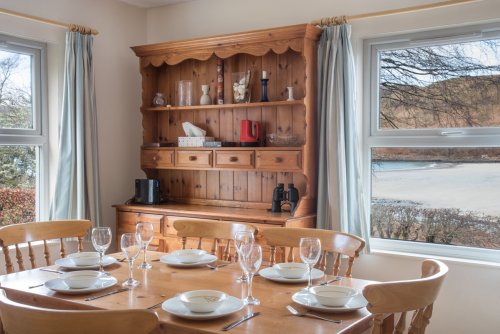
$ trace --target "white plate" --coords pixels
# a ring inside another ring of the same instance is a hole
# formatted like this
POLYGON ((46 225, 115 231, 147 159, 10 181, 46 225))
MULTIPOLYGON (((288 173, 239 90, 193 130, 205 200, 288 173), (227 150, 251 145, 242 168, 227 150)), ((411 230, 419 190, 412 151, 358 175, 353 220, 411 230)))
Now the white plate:
POLYGON ((44 284, 47 288, 60 293, 67 294, 85 294, 94 292, 106 289, 117 284, 117 279, 111 276, 102 277, 93 285, 87 288, 79 289, 74 289, 70 288, 65 284, 63 280, 59 278, 53 279, 48 281, 44 284))
MULTIPOLYGON (((73 270, 78 269, 86 269, 84 270, 93 269, 99 269, 100 265, 80 266, 75 265, 73 261, 69 258, 56 259, 55 264, 62 268, 71 269, 73 270)), ((117 259, 113 257, 108 256, 104 256, 103 259, 103 267, 104 267, 108 266, 117 262, 117 259)))
POLYGON ((360 293, 352 298, 345 306, 339 307, 324 306, 324 305, 318 303, 314 297, 307 292, 297 292, 292 296, 292 300, 308 309, 321 312, 330 313, 342 313, 351 312, 366 306, 368 302, 360 293))
POLYGON ((171 254, 167 254, 161 257, 160 258, 160 262, 173 266, 180 267, 192 267, 201 266, 217 261, 217 256, 209 254, 205 254, 201 259, 200 261, 192 263, 185 263, 181 262, 179 258, 176 256, 171 254))
MULTIPOLYGON (((299 283, 308 282, 308 272, 304 277, 300 278, 287 278, 280 276, 276 270, 272 267, 268 267, 261 270, 259 272, 260 275, 265 278, 273 281, 285 283, 299 283)), ((318 279, 324 276, 324 272, 319 269, 313 268, 311 275, 313 280, 318 279)))
POLYGON ((228 298, 219 308, 212 312, 204 313, 198 313, 192 312, 186 308, 180 300, 178 296, 167 300, 162 304, 162 309, 169 313, 182 318, 194 320, 205 320, 217 318, 222 317, 239 311, 245 306, 242 300, 232 296, 228 296, 228 298))

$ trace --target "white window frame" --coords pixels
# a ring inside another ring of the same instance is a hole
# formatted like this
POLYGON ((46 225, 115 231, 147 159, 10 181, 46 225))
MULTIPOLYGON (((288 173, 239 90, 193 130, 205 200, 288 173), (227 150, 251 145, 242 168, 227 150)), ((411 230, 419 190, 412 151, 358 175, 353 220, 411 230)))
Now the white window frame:
POLYGON ((36 161, 37 165, 36 190, 36 220, 44 220, 48 218, 49 196, 49 171, 48 167, 49 153, 48 137, 47 86, 47 47, 45 43, 38 42, 19 38, 7 35, 0 34, 0 49, 7 51, 11 51, 26 54, 33 56, 32 75, 33 123, 33 129, 0 129, 0 145, 21 145, 38 146, 36 161))
MULTIPOLYGON (((363 181, 368 193, 365 204, 366 211, 370 216, 371 208, 371 149, 379 147, 447 147, 451 148, 472 147, 500 147, 500 127, 466 128, 400 129, 386 129, 380 130, 378 126, 379 118, 378 114, 379 102, 379 51, 409 47, 418 47, 448 44, 452 42, 475 41, 485 39, 500 38, 500 23, 470 26, 383 37, 364 41, 363 69, 363 158, 363 181)), ((500 262, 500 250, 496 250, 405 241, 375 238, 370 238, 370 246, 374 250, 448 257, 471 260, 494 262, 500 262)), ((366 222, 370 224, 370 217, 366 222)))

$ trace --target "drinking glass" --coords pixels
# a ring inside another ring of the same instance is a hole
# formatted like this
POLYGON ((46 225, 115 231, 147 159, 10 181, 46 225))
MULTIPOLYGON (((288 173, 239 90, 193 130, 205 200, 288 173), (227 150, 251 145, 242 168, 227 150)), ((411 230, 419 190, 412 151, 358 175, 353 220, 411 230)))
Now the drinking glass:
POLYGON ((307 289, 305 290, 309 291, 312 286, 312 269, 319 259, 321 252, 321 244, 320 239, 311 237, 300 238, 300 256, 303 262, 308 265, 308 272, 309 276, 307 289))
MULTIPOLYGON (((234 237, 234 242, 235 248, 237 252, 238 257, 240 257, 240 250, 242 245, 253 245, 255 242, 255 237, 253 232, 249 231, 237 231, 234 237)), ((243 274, 238 278, 238 282, 243 282, 247 281, 247 278, 245 274, 243 274)), ((241 265, 243 272, 244 270, 242 264, 240 260, 240 267, 241 265)))
POLYGON ((121 237, 121 249, 124 257, 127 258, 129 265, 129 276, 128 280, 123 283, 122 286, 133 287, 139 285, 139 281, 133 279, 132 270, 133 266, 133 262, 139 254, 141 249, 140 244, 139 236, 135 233, 124 233, 121 237))
POLYGON ((148 269, 153 268, 151 264, 147 263, 146 258, 146 254, 147 248, 152 240, 154 235, 153 224, 144 222, 139 222, 136 226, 136 232, 140 242, 140 247, 144 254, 143 262, 139 265, 138 269, 148 269))
POLYGON ((242 301, 247 305, 259 305, 260 301, 252 295, 252 285, 253 277, 260 267, 262 262, 262 249, 260 245, 256 244, 242 244, 239 251, 241 265, 247 277, 247 282, 248 290, 247 297, 242 301))
POLYGON ((104 274, 103 263, 103 255, 110 245, 112 239, 112 235, 110 227, 97 227, 92 229, 91 238, 93 246, 98 253, 100 257, 100 272, 104 274))

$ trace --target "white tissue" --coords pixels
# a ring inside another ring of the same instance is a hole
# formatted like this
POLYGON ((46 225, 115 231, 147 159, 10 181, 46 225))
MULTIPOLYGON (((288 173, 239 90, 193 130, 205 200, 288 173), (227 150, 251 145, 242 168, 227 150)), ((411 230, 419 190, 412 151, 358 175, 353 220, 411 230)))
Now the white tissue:
POLYGON ((183 122, 182 125, 184 131, 187 137, 202 137, 206 136, 206 131, 196 126, 189 122, 183 122))

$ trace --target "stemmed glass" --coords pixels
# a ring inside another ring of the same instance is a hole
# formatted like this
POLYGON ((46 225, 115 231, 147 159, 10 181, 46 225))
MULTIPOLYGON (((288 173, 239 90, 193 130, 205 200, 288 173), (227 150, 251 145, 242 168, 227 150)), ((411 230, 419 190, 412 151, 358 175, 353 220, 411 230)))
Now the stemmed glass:
POLYGON ((139 236, 135 233, 124 233, 121 237, 121 247, 123 255, 128 260, 129 266, 129 279, 122 284, 124 286, 133 287, 138 286, 140 282, 134 279, 132 274, 133 262, 139 254, 141 249, 140 244, 139 236))
POLYGON ((320 239, 311 237, 300 238, 300 256, 303 262, 308 265, 308 271, 309 275, 307 290, 308 292, 312 286, 312 269, 319 259, 321 252, 321 244, 320 239))
POLYGON ((262 249, 260 245, 256 244, 242 244, 239 251, 241 265, 247 277, 247 281, 248 289, 247 297, 243 300, 246 305, 259 305, 260 301, 252 295, 252 285, 253 277, 260 267, 262 262, 262 249))
POLYGON ((99 254, 100 258, 100 272, 104 274, 103 263, 103 256, 105 252, 111 244, 112 236, 111 229, 108 227, 97 227, 92 229, 91 238, 93 246, 99 254))
MULTIPOLYGON (((240 250, 243 244, 244 245, 253 245, 255 242, 255 237, 253 232, 249 231, 239 231, 235 233, 234 239, 234 243, 236 251, 237 251, 238 257, 240 257, 240 250)), ((244 274, 238 278, 238 282, 243 282, 247 281, 247 276, 244 274)), ((243 265, 240 260, 240 265, 244 271, 243 265)))
POLYGON ((148 269, 153 268, 151 264, 147 263, 146 258, 146 254, 147 248, 152 240, 154 235, 153 228, 153 224, 151 223, 139 222, 136 226, 136 232, 140 242, 140 248, 143 250, 144 256, 142 264, 139 265, 138 269, 148 269))

